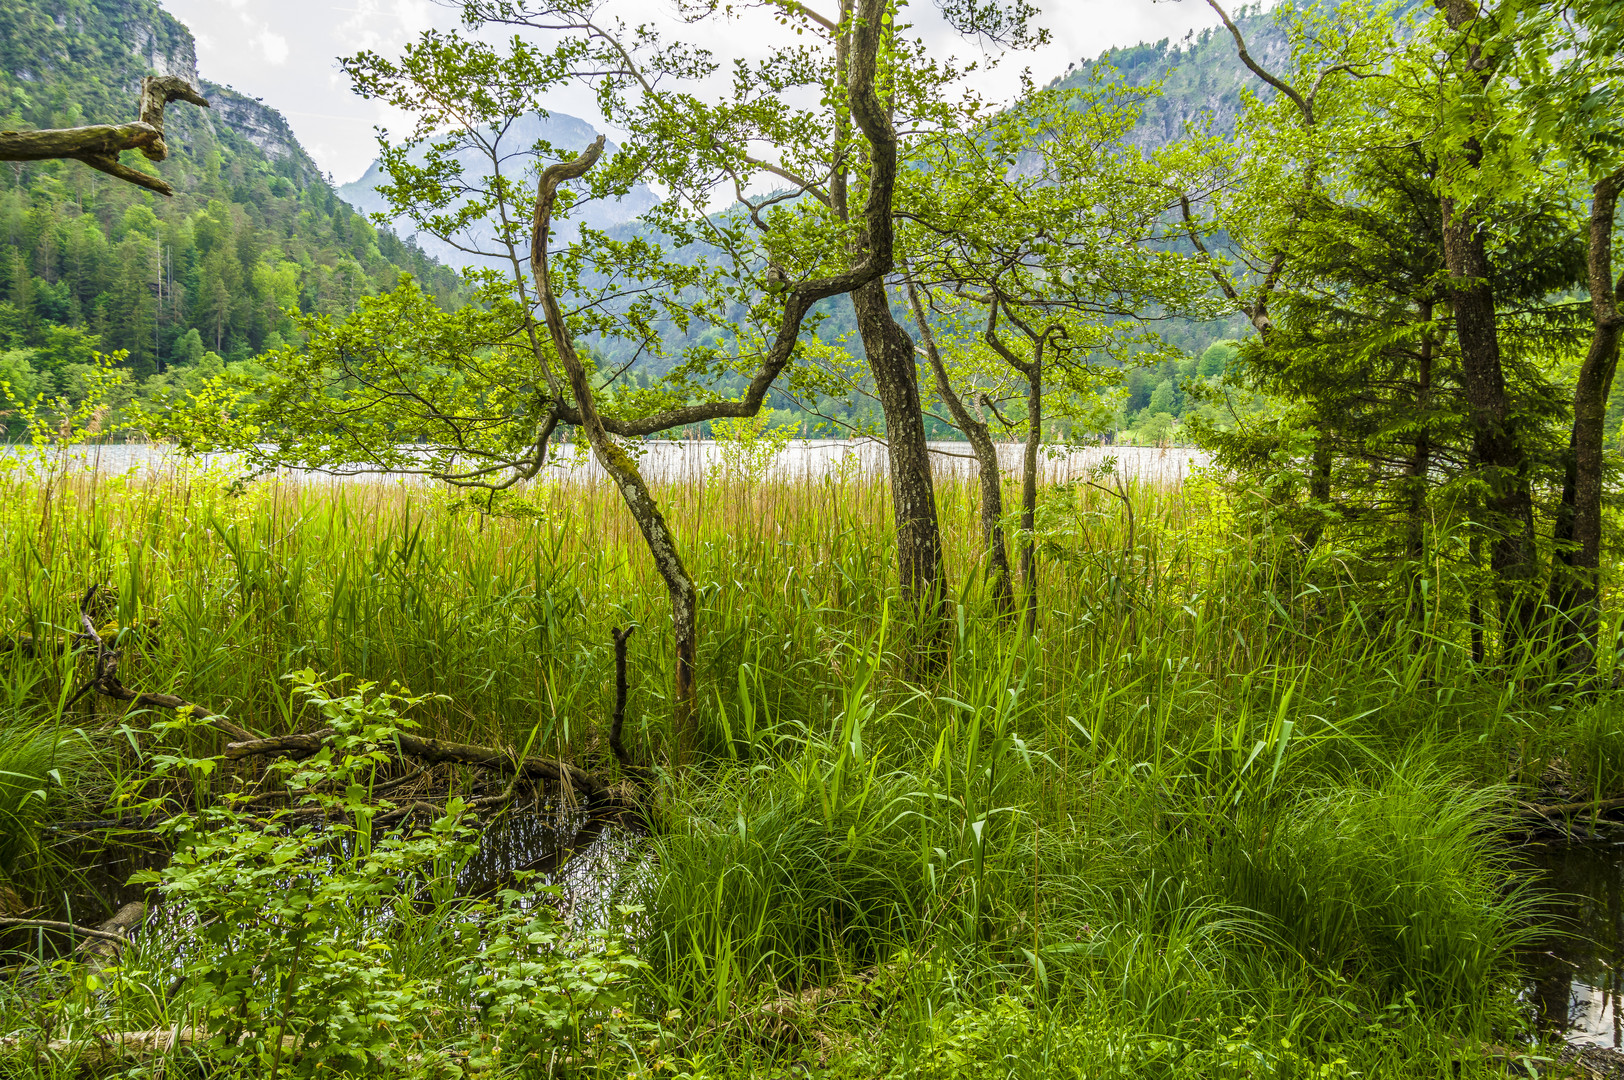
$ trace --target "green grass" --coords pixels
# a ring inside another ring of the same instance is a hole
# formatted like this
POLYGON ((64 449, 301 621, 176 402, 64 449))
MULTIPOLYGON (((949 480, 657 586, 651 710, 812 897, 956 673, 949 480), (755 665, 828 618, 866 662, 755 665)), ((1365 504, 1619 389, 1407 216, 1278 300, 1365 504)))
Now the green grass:
MULTIPOLYGON (((1309 558, 1236 511, 1212 484, 1129 488, 1137 525, 1130 537, 1120 501, 1084 485, 1044 492, 1041 627, 1030 641, 993 615, 979 585, 974 487, 947 479, 938 488, 955 610, 949 662, 926 677, 906 660, 884 481, 863 477, 669 486, 659 491, 702 587, 698 762, 665 781, 649 858, 617 894, 634 904, 642 1009, 660 1028, 657 1050, 610 1054, 608 1073, 780 1075, 793 1064, 850 1076, 1427 1076, 1504 1074, 1472 1047, 1522 1037, 1513 950, 1527 932, 1532 900, 1506 863, 1507 810, 1554 770, 1581 796, 1621 794, 1617 693, 1581 699, 1543 681, 1537 657, 1511 673, 1474 667, 1463 614, 1472 582, 1430 581, 1420 622, 1332 549, 1309 558)), ((613 490, 538 484, 488 517, 431 490, 390 486, 262 485, 231 497, 209 476, 34 477, 0 473, 0 633, 30 635, 39 647, 0 655, 7 705, 25 730, 84 729, 95 754, 72 765, 85 806, 151 765, 117 726, 146 724, 91 696, 60 710, 87 665, 49 644, 68 640, 84 588, 101 582, 110 598, 97 620, 120 636, 126 683, 191 698, 266 732, 313 725, 280 678, 294 667, 399 682, 430 700, 413 714, 429 734, 523 744, 605 771, 613 670, 608 627, 635 622, 629 741, 658 762, 671 742, 664 592, 613 490)), ((433 950, 400 946, 421 975, 433 950)))

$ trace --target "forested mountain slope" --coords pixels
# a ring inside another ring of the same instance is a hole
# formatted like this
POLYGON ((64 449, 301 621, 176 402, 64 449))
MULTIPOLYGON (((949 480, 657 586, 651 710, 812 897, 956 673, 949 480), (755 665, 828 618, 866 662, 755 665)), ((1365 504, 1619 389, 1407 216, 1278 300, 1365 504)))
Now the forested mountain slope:
POLYGON ((282 342, 291 328, 283 309, 343 312, 365 293, 391 288, 403 271, 411 272, 445 303, 457 301, 456 274, 372 225, 335 195, 277 110, 199 77, 192 34, 151 0, 0 0, 0 127, 19 129, 124 121, 134 116, 139 79, 148 74, 175 74, 192 80, 212 102, 212 109, 174 108, 168 116, 169 159, 156 168, 130 153, 125 164, 160 171, 176 190, 172 200, 157 196, 70 161, 15 163, 0 176, 0 376, 24 394, 73 392, 76 366, 90 362, 92 350, 124 350, 133 380, 180 377, 196 366, 244 360, 282 342))
MULTIPOLYGON (((1233 39, 1223 28, 1210 28, 1175 41, 1168 39, 1107 50, 1094 60, 1085 60, 1051 81, 1046 89, 1080 89, 1088 83, 1099 66, 1109 66, 1128 86, 1160 85, 1160 95, 1145 104, 1132 138, 1143 149, 1153 149, 1181 138, 1190 124, 1222 134, 1231 131, 1241 107, 1243 90, 1266 97, 1272 94, 1239 60, 1233 39)), ((1259 3, 1237 9, 1231 15, 1246 40, 1250 54, 1268 70, 1283 70, 1289 59, 1289 44, 1272 16, 1259 3)))
MULTIPOLYGON (((390 288, 403 270, 416 276, 444 304, 460 300, 454 249, 425 251, 369 224, 364 214, 382 209, 378 170, 337 190, 324 179, 277 110, 199 76, 191 32, 150 0, 0 0, 0 70, 5 128, 49 127, 126 119, 133 114, 136 88, 143 74, 177 74, 195 81, 214 104, 212 110, 173 109, 169 158, 160 168, 177 192, 173 200, 155 196, 71 162, 17 163, 0 178, 0 376, 23 394, 74 392, 77 370, 97 351, 125 350, 132 383, 156 378, 159 386, 251 357, 288 340, 287 308, 342 314, 363 294, 390 288)), ((1070 69, 1050 86, 1080 86, 1096 65, 1108 64, 1130 85, 1162 84, 1162 95, 1146 104, 1134 140, 1147 150, 1178 137, 1191 122, 1227 131, 1253 78, 1238 62, 1227 33, 1208 33, 1113 50, 1070 69)), ((589 224, 629 236, 654 195, 641 187, 627 199, 588 208, 589 224)), ((1286 54, 1284 37, 1258 7, 1236 13, 1256 56, 1275 64, 1286 54)), ((1145 407, 1159 386, 1179 413, 1178 370, 1135 371, 1129 381, 1128 414, 1145 407)), ((1174 324, 1167 336, 1194 357, 1233 329, 1225 325, 1174 324)), ((557 113, 536 125, 535 137, 578 142, 590 136, 590 125, 557 113)), ((848 300, 829 301, 820 338, 839 339, 852 329, 848 300)), ((125 155, 136 168, 154 168, 135 155, 125 155)))

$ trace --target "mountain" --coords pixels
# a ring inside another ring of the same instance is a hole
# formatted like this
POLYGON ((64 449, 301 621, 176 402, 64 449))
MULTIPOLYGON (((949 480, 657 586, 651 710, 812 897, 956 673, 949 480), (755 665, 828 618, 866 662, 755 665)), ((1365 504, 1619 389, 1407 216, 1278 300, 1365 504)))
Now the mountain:
MULTIPOLYGON (((1095 59, 1068 66, 1066 72, 1052 80, 1045 89, 1080 89, 1089 84, 1097 68, 1110 68, 1127 86, 1142 87, 1160 83, 1161 94, 1145 103, 1131 138, 1142 150, 1150 150, 1182 138, 1188 126, 1209 127, 1216 134, 1225 135, 1232 131, 1242 105, 1243 89, 1266 99, 1274 93, 1240 62, 1232 36, 1222 27, 1193 32, 1176 42, 1169 39, 1106 50, 1095 59)), ((1290 44, 1271 13, 1256 4, 1237 9, 1231 17, 1247 42, 1249 53, 1267 70, 1284 73, 1290 60, 1290 44)))
MULTIPOLYGON (((515 152, 542 142, 558 148, 584 149, 598 137, 598 132, 590 123, 567 114, 554 112, 520 118, 503 135, 503 145, 515 152)), ((658 203, 658 198, 647 186, 639 184, 627 195, 617 200, 597 200, 586 203, 570 219, 604 231, 631 223, 658 203)), ((388 214, 389 206, 377 189, 390 181, 376 158, 361 179, 337 187, 337 195, 365 214, 388 214)), ((408 219, 396 217, 391 224, 399 235, 415 239, 424 252, 450 265, 464 267, 486 265, 488 261, 471 255, 432 235, 416 233, 408 219)), ((485 159, 471 150, 457 156, 470 177, 480 175, 486 167, 485 159)), ((490 235, 488 230, 469 234, 470 246, 484 246, 490 235)), ((420 152, 411 155, 415 163, 421 164, 425 155, 420 152)), ((606 152, 612 154, 617 147, 608 142, 606 152)))
POLYGON ((343 312, 365 293, 393 288, 402 272, 411 273, 445 304, 459 303, 462 287, 457 273, 385 230, 377 230, 336 195, 277 110, 199 76, 192 34, 152 0, 0 0, 0 125, 11 130, 122 121, 134 118, 139 81, 146 74, 175 74, 194 81, 213 104, 206 110, 176 103, 165 114, 170 157, 155 167, 129 152, 124 164, 162 173, 177 193, 166 199, 70 161, 18 163, 0 173, 0 378, 22 392, 72 393, 93 350, 126 350, 131 383, 184 380, 190 372, 244 360, 292 339, 295 330, 284 310, 343 312))

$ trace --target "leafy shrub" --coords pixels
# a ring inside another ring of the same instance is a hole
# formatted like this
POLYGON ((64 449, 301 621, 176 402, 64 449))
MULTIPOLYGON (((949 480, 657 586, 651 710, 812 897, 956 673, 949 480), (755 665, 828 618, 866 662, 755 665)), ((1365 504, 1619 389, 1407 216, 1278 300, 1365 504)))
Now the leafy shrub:
MULTIPOLYGON (((392 1075, 460 1061, 476 1067, 549 1060, 568 1047, 590 1050, 634 1025, 624 1014, 630 977, 642 966, 605 931, 578 940, 563 933, 541 890, 506 889, 492 902, 474 902, 455 896, 457 876, 478 845, 462 802, 455 797, 427 828, 384 832, 371 822, 388 805, 367 798, 377 768, 387 762, 394 730, 412 724, 400 712, 423 700, 362 684, 341 696, 308 671, 295 676, 297 687, 336 733, 319 752, 303 761, 274 764, 293 797, 293 805, 266 820, 247 816, 237 799, 172 818, 165 824, 176 851, 167 868, 138 875, 196 922, 182 955, 178 999, 192 1027, 205 1030, 207 1053, 254 1073, 311 1075, 367 1069, 392 1075)), ((217 762, 171 754, 156 757, 159 769, 207 775, 217 762)), ((190 725, 184 717, 158 724, 161 730, 190 725)), ((165 975, 134 969, 126 979, 165 975)))

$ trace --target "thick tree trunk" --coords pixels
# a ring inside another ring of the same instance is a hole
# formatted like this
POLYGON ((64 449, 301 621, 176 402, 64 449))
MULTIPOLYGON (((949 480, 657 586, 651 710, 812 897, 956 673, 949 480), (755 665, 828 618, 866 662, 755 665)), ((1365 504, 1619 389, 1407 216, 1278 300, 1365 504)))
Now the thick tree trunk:
POLYGON ((1022 542, 1020 561, 1023 587, 1026 593, 1025 632, 1029 635, 1036 632, 1038 608, 1038 586, 1035 533, 1038 460, 1042 436, 1042 337, 1037 344, 1034 359, 1026 371, 1028 382, 1028 428, 1023 457, 1021 522, 1022 542))
MULTIPOLYGON (((1482 225, 1476 215, 1449 196, 1441 198, 1443 248, 1462 366, 1462 389, 1467 404, 1473 463, 1488 490, 1483 513, 1491 535, 1490 566, 1496 580, 1502 619, 1502 661, 1510 662, 1530 636, 1538 602, 1532 590, 1537 564, 1527 457, 1509 411, 1496 322, 1496 309, 1482 225)), ((1471 0, 1442 0, 1450 28, 1459 30, 1477 18, 1478 8, 1471 0)), ((1474 136, 1462 144, 1460 161, 1470 170, 1478 168, 1482 148, 1474 136)), ((1476 45, 1470 49, 1470 70, 1465 79, 1486 80, 1487 66, 1476 45)))
MULTIPOLYGON (((1410 622, 1418 628, 1426 617, 1419 581, 1424 571, 1426 531, 1426 501, 1432 450, 1429 425, 1424 418, 1417 432, 1406 474, 1405 556, 1408 561, 1408 598, 1410 622)), ((1418 414, 1424 417, 1430 413, 1433 387, 1434 342, 1429 329, 1422 340, 1418 358, 1415 404, 1418 414)), ((1419 316, 1422 323, 1431 325, 1433 306, 1429 300, 1421 304, 1419 316)), ((1416 637, 1417 648, 1421 640, 1416 637)))
POLYGON ((1462 383, 1472 441, 1472 459, 1486 486, 1484 522, 1491 534, 1490 563, 1500 599, 1503 656, 1508 661, 1530 634, 1535 614, 1535 598, 1530 591, 1537 570, 1527 458, 1509 414, 1485 244, 1474 219, 1460 211, 1451 198, 1443 202, 1445 259, 1452 279, 1450 288, 1462 361, 1462 383))
POLYGON ((932 369, 938 392, 969 442, 977 460, 980 501, 980 525, 987 560, 986 575, 998 611, 1005 616, 1013 611, 1013 590, 1007 544, 1003 526, 1002 471, 988 425, 971 413, 953 387, 938 349, 925 311, 913 282, 907 282, 907 293, 920 333, 922 349, 932 369))
POLYGON ((1563 670, 1578 674, 1591 670, 1600 626, 1599 587, 1603 446, 1607 405, 1617 367, 1624 322, 1619 310, 1624 298, 1624 275, 1615 284, 1612 278, 1612 245, 1616 206, 1624 176, 1624 171, 1603 178, 1594 185, 1587 246, 1587 259, 1593 321, 1592 339, 1575 385, 1572 429, 1565 459, 1564 488, 1554 527, 1554 552, 1549 601, 1557 614, 1557 642, 1563 670))
MULTIPOLYGON (((1408 483, 1406 542, 1406 556, 1413 562, 1419 563, 1425 555, 1425 517, 1427 482, 1431 461, 1430 428, 1424 420, 1417 433, 1410 461, 1406 471, 1408 483)), ((1418 359, 1416 399, 1416 409, 1423 417, 1429 413, 1432 405, 1434 342, 1429 331, 1422 341, 1418 359)), ((1433 305, 1424 301, 1419 316, 1422 323, 1431 324, 1433 305)))
POLYGON ((925 651, 931 652, 946 629, 944 601, 947 587, 922 408, 912 339, 892 316, 884 283, 877 280, 852 291, 858 327, 886 422, 890 484, 893 498, 899 575, 903 595, 921 616, 925 651))

